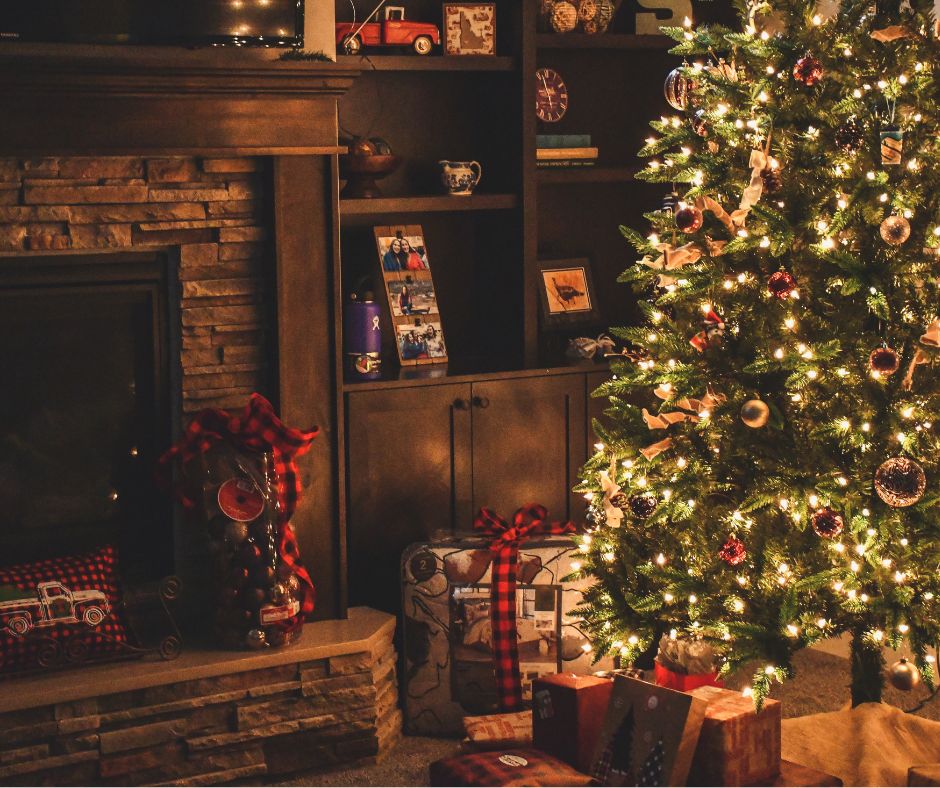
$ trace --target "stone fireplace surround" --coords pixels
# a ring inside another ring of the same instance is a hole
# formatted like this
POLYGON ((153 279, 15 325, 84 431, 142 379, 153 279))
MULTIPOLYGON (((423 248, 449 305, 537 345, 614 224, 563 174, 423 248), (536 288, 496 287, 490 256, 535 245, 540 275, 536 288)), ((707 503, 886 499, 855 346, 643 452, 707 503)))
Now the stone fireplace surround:
POLYGON ((182 405, 185 414, 206 406, 237 407, 253 389, 270 393, 288 423, 319 424, 324 436, 300 469, 308 494, 294 518, 302 551, 318 585, 320 621, 308 623, 300 641, 285 649, 242 654, 190 647, 176 662, 118 662, 0 681, 0 782, 7 784, 215 784, 381 756, 400 736, 392 617, 363 608, 345 611, 345 539, 336 530, 336 411, 331 392, 337 369, 332 273, 337 249, 332 220, 338 199, 336 101, 357 72, 317 63, 274 63, 270 53, 223 50, 192 52, 133 47, 56 47, 0 44, 0 256, 16 256, 164 250, 179 262, 182 405))

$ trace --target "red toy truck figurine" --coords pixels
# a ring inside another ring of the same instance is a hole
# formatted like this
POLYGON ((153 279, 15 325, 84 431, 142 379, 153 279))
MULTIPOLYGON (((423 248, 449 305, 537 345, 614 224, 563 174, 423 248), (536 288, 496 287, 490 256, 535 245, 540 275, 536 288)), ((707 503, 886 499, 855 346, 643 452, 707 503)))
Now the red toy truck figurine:
POLYGON ((55 581, 37 584, 36 596, 0 602, 0 624, 14 635, 23 636, 33 628, 49 626, 61 623, 74 623, 83 622, 90 627, 97 627, 110 612, 110 606, 105 594, 97 590, 77 591, 73 592, 60 583, 55 581))
POLYGON ((440 30, 435 24, 405 21, 404 7, 398 6, 389 6, 384 8, 384 21, 372 21, 388 0, 381 0, 374 10, 361 23, 353 22, 340 22, 335 25, 337 46, 346 54, 358 54, 364 46, 386 47, 395 46, 411 46, 418 55, 427 55, 431 53, 433 46, 440 45, 440 30))

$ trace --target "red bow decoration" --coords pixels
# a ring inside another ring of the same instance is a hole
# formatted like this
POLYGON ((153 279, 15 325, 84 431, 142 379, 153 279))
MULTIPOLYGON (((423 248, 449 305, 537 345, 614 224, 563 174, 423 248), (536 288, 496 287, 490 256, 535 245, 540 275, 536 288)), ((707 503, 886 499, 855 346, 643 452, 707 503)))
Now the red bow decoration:
POLYGON ((516 590, 519 546, 526 538, 538 534, 558 534, 575 533, 577 529, 572 522, 547 522, 547 509, 539 504, 529 504, 514 512, 512 526, 490 509, 481 508, 474 521, 474 528, 486 536, 495 537, 490 544, 493 560, 491 578, 491 614, 495 670, 500 706, 503 711, 513 710, 521 705, 522 697, 519 667, 516 620, 516 590))
MULTIPOLYGON (((234 416, 221 409, 206 409, 197 414, 187 427, 182 439, 159 458, 157 472, 158 480, 165 487, 169 486, 172 462, 178 457, 183 466, 220 441, 229 440, 238 447, 256 451, 271 451, 278 480, 277 492, 280 508, 278 525, 279 553, 282 559, 300 579, 304 589, 303 611, 306 615, 314 610, 315 591, 311 578, 301 562, 296 537, 289 523, 298 503, 302 487, 297 471, 295 460, 306 453, 319 433, 318 427, 306 431, 286 426, 277 416, 270 402, 260 394, 253 392, 242 416, 234 416)), ((177 496, 184 508, 193 509, 196 503, 181 489, 177 489, 177 496)))

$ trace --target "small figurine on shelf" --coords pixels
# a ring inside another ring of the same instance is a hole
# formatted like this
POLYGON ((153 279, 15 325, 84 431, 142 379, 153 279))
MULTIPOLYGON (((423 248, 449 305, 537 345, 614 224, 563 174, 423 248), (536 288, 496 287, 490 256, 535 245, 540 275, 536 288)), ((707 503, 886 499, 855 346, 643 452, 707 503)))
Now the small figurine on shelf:
POLYGON ((389 0, 381 0, 371 13, 361 22, 355 22, 355 7, 353 3, 353 22, 336 22, 335 27, 335 39, 337 46, 343 53, 351 55, 359 54, 363 47, 410 47, 419 55, 429 55, 434 47, 441 44, 440 30, 436 25, 428 23, 405 21, 405 11, 403 6, 389 6, 384 8, 384 19, 380 21, 372 21, 389 0))

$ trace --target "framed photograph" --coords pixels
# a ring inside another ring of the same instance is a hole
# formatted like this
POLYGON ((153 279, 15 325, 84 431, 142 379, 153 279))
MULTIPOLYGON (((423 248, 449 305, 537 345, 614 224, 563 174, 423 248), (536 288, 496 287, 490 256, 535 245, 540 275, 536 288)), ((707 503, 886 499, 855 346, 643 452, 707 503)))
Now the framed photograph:
POLYGON ((375 226, 374 233, 379 264, 385 286, 390 322, 393 327, 396 350, 402 366, 442 363, 448 360, 446 347, 423 229, 419 225, 375 226))
POLYGON ((387 280, 388 293, 393 317, 403 317, 415 315, 438 315, 438 310, 433 282, 429 272, 405 273, 400 279, 387 280))
POLYGON ((585 258, 539 261, 538 282, 543 324, 547 328, 561 328, 580 323, 589 323, 599 320, 600 315, 593 287, 589 261, 585 258))
POLYGON ((443 8, 444 36, 444 51, 446 55, 495 55, 495 3, 444 3, 443 8))
POLYGON ((440 322, 436 321, 424 321, 420 318, 416 318, 414 323, 400 322, 396 324, 396 338, 399 355, 403 363, 407 362, 418 363, 422 361, 436 362, 447 359, 447 354, 440 322))

